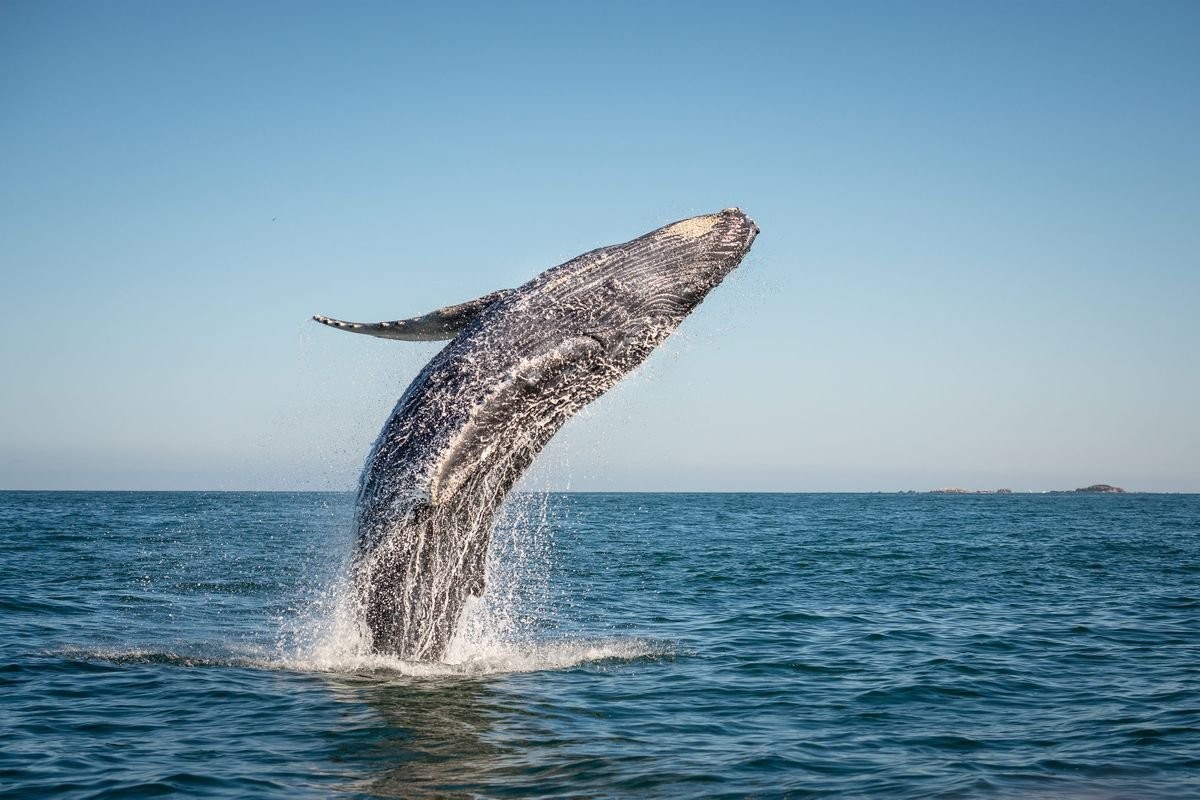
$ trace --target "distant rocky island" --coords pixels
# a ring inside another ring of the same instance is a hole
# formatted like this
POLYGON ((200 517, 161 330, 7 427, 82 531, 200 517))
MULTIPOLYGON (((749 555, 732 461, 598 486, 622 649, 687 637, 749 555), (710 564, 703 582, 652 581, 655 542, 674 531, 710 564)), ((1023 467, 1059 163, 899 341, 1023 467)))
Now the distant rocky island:
POLYGON ((1124 489, 1112 485, 1104 484, 1095 484, 1090 486, 1066 491, 1051 491, 1050 494, 1108 494, 1125 493, 1124 489))
MULTIPOLYGON (((1124 489, 1116 486, 1105 484, 1095 484, 1090 486, 1068 490, 1054 490, 1046 493, 1059 495, 1072 494, 1112 494, 1125 493, 1124 489)), ((1005 488, 993 490, 979 490, 954 487, 945 487, 928 491, 927 494, 955 495, 998 494, 1012 494, 1013 490, 1005 488)))

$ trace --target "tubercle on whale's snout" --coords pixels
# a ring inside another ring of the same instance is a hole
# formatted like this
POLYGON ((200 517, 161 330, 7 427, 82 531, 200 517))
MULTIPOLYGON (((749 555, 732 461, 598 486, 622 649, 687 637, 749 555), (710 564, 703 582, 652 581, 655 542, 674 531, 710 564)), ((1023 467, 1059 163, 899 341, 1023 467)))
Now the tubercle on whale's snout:
POLYGON ((719 239, 709 252, 725 264, 725 270, 735 269, 751 248, 760 230, 756 222, 738 208, 730 208, 718 213, 725 220, 719 239))
POLYGON ((720 243, 716 249, 726 251, 731 249, 739 252, 739 258, 748 252, 760 230, 756 222, 746 214, 740 208, 732 207, 723 210, 714 215, 721 222, 720 243))
POLYGON ((755 221, 739 208, 734 207, 729 209, 725 209, 722 214, 728 213, 737 217, 744 227, 749 227, 749 235, 751 240, 760 232, 760 228, 755 221))

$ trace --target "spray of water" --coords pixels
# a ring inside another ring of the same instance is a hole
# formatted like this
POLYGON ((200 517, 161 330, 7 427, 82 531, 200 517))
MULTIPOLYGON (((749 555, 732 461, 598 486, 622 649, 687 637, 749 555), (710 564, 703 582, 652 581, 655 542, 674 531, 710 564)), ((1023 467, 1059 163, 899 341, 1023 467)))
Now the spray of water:
POLYGON ((488 557, 485 594, 467 602, 443 661, 405 661, 373 650, 361 603, 348 566, 339 571, 316 596, 311 604, 285 623, 277 666, 319 672, 400 674, 410 676, 467 676, 570 668, 585 663, 633 660, 669 656, 674 649, 662 643, 630 638, 572 638, 559 634, 561 609, 555 607, 550 581, 554 559, 552 498, 545 492, 512 493, 497 516, 488 557))

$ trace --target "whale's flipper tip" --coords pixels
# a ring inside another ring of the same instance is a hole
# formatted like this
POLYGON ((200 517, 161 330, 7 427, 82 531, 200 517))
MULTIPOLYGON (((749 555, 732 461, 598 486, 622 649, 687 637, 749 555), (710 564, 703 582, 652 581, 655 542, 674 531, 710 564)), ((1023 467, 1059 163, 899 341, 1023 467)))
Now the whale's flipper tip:
POLYGON ((330 327, 347 330, 355 330, 365 328, 364 324, 344 321, 320 315, 313 315, 312 319, 317 322, 330 327))

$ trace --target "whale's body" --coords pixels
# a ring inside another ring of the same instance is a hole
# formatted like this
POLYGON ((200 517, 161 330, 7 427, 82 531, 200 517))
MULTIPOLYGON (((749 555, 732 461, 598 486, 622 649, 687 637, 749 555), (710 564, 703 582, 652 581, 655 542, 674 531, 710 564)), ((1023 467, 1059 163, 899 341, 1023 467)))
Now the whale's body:
POLYGON ((759 230, 752 220, 736 208, 717 213, 680 221, 626 243, 593 250, 549 270, 520 287, 409 320, 368 325, 315 317, 326 325, 388 338, 453 340, 433 358, 403 394, 376 441, 361 476, 357 509, 357 543, 352 575, 375 650, 410 660, 441 660, 469 595, 481 595, 494 513, 536 455, 569 418, 639 365, 743 258, 759 230))

